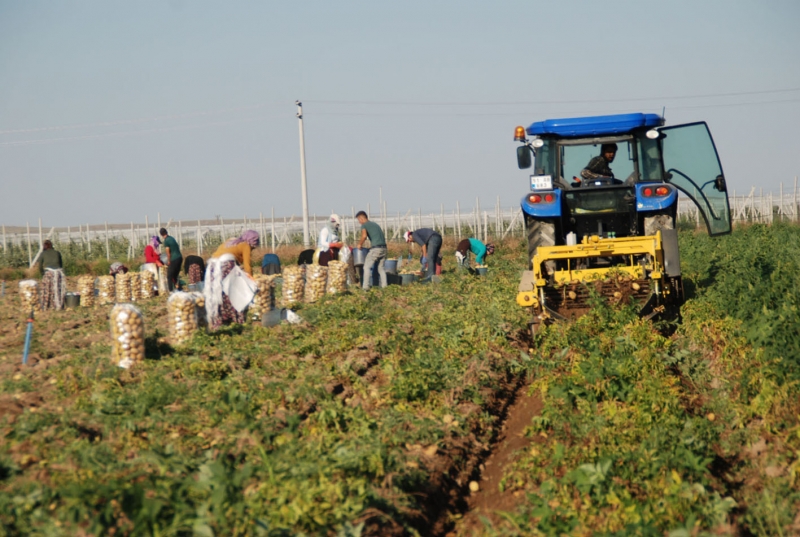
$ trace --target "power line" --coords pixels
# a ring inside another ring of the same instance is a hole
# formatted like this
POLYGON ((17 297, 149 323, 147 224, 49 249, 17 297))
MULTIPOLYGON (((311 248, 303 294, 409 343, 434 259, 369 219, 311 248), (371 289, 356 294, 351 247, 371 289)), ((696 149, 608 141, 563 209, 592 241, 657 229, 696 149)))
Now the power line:
POLYGON ((706 94, 648 97, 566 100, 530 101, 497 101, 475 102, 462 102, 444 101, 438 102, 416 101, 350 101, 328 100, 304 100, 308 103, 342 105, 392 105, 415 106, 510 106, 552 104, 577 104, 610 102, 679 100, 684 99, 713 98, 765 94, 770 94, 800 91, 800 88, 786 88, 784 89, 706 94))
MULTIPOLYGON (((455 117, 516 117, 520 116, 521 111, 507 112, 424 112, 379 112, 315 112, 313 116, 337 116, 370 117, 388 116, 393 117, 430 117, 434 116, 455 117)), ((729 103, 719 103, 696 105, 686 105, 668 106, 667 110, 702 108, 729 107, 800 102, 800 98, 796 99, 789 99, 766 101, 756 101, 729 103)), ((575 113, 620 113, 634 111, 641 112, 642 109, 622 108, 582 111, 575 113)), ((659 106, 657 112, 661 114, 661 107, 659 106)))
POLYGON ((264 103, 255 105, 214 110, 193 112, 188 113, 126 120, 118 120, 103 122, 33 128, 4 130, 0 131, 0 135, 52 131, 66 130, 86 128, 94 128, 136 124, 168 120, 185 119, 234 112, 247 111, 260 109, 272 103, 264 103))
POLYGON ((92 139, 98 139, 127 136, 142 134, 149 134, 210 127, 223 126, 266 120, 269 117, 257 117, 244 119, 195 125, 191 125, 141 130, 78 136, 54 138, 0 142, 0 146, 38 145, 56 142, 92 139))

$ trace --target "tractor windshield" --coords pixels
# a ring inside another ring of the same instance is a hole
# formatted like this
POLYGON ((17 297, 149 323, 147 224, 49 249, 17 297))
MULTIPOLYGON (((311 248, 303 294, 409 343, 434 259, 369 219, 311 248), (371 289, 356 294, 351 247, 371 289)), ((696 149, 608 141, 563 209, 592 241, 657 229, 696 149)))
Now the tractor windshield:
MULTIPOLYGON (((581 173, 584 169, 591 168, 586 176, 602 175, 615 178, 618 184, 635 177, 642 165, 637 160, 636 140, 629 137, 625 139, 615 138, 606 140, 594 138, 590 140, 546 140, 543 146, 537 150, 535 164, 535 174, 540 175, 552 175, 554 179, 560 179, 562 184, 575 185, 586 184, 586 179, 581 173), (616 144, 616 151, 610 161, 601 154, 603 144, 616 144)), ((657 175, 655 170, 647 175, 657 175)), ((660 169, 660 163, 656 162, 656 167, 660 169)))

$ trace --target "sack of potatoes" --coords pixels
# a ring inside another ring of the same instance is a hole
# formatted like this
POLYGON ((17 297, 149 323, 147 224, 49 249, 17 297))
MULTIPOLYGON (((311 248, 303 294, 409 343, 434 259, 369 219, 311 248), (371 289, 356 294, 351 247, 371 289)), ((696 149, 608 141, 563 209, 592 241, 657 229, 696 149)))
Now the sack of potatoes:
POLYGON ((80 295, 80 307, 91 307, 95 304, 94 287, 94 276, 83 276, 78 279, 78 291, 80 295))
POLYGON ((39 283, 35 280, 24 280, 19 282, 19 291, 21 302, 21 310, 24 315, 29 315, 31 311, 38 312, 40 311, 39 295, 39 283))
POLYGON ((190 292, 189 294, 193 297, 195 305, 195 310, 197 317, 197 325, 199 329, 204 329, 208 327, 207 318, 207 313, 205 307, 205 297, 203 293, 199 292, 190 292))
POLYGON ((327 293, 332 294, 343 293, 347 291, 347 276, 348 264, 337 260, 333 260, 328 263, 327 293))
POLYGON ((196 299, 191 293, 183 292, 173 292, 169 297, 167 304, 167 310, 170 342, 174 345, 182 345, 188 342, 192 338, 198 327, 198 323, 196 309, 196 299))
POLYGON ((140 273, 140 294, 143 299, 151 298, 155 296, 156 278, 155 274, 151 271, 145 270, 140 273))
POLYGON ((305 267, 308 265, 298 265, 285 267, 283 271, 282 298, 282 302, 285 307, 301 301, 304 297, 305 279, 305 267))
POLYGON ((269 311, 275 307, 274 292, 274 281, 278 275, 256 275, 254 278, 257 285, 257 290, 252 304, 248 310, 253 319, 261 319, 262 314, 269 311))
POLYGON ((116 302, 120 303, 125 302, 130 302, 132 298, 131 291, 130 273, 120 273, 116 275, 115 280, 116 302))
POLYGON ((144 298, 142 295, 141 278, 141 274, 137 272, 132 272, 128 274, 130 283, 131 297, 133 301, 140 301, 144 298))
POLYGON ((166 265, 158 266, 158 290, 159 296, 167 296, 169 292, 168 280, 167 273, 168 268, 166 265))
POLYGON ((112 359, 115 365, 126 369, 143 360, 145 354, 144 339, 144 328, 143 317, 139 309, 131 304, 117 304, 112 309, 110 315, 110 324, 112 340, 112 359))
POLYGON ((116 298, 116 290, 114 276, 106 275, 108 276, 101 276, 97 278, 98 298, 99 304, 111 304, 115 302, 116 298))
POLYGON ((306 274, 305 294, 304 295, 306 302, 311 303, 315 302, 324 296, 326 291, 328 268, 320 265, 307 265, 306 274))

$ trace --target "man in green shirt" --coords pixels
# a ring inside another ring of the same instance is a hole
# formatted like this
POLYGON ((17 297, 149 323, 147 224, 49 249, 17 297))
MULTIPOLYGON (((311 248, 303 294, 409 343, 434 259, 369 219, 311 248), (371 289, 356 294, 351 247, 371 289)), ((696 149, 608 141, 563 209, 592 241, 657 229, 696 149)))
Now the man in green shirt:
POLYGON ((165 228, 161 228, 159 232, 162 238, 162 243, 165 247, 166 252, 168 259, 167 275, 169 291, 173 291, 175 288, 179 288, 179 283, 178 279, 183 261, 182 255, 177 241, 171 236, 170 236, 165 228))
POLYGON ((369 290, 372 283, 372 271, 373 267, 377 262, 381 288, 387 287, 387 276, 385 270, 385 262, 387 255, 386 239, 381 227, 376 223, 369 221, 365 211, 360 211, 355 215, 361 226, 361 237, 357 247, 361 249, 365 241, 369 238, 371 247, 365 259, 362 286, 363 290, 369 290))

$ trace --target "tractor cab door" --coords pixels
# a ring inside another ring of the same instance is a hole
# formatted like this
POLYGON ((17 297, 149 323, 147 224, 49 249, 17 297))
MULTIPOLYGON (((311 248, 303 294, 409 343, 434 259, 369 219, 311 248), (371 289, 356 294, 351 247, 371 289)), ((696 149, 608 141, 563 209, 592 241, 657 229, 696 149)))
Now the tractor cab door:
POLYGON ((707 226, 709 236, 731 233, 731 218, 726 183, 717 152, 706 122, 688 124, 660 128, 663 160, 667 181, 680 189, 698 206, 707 226))

